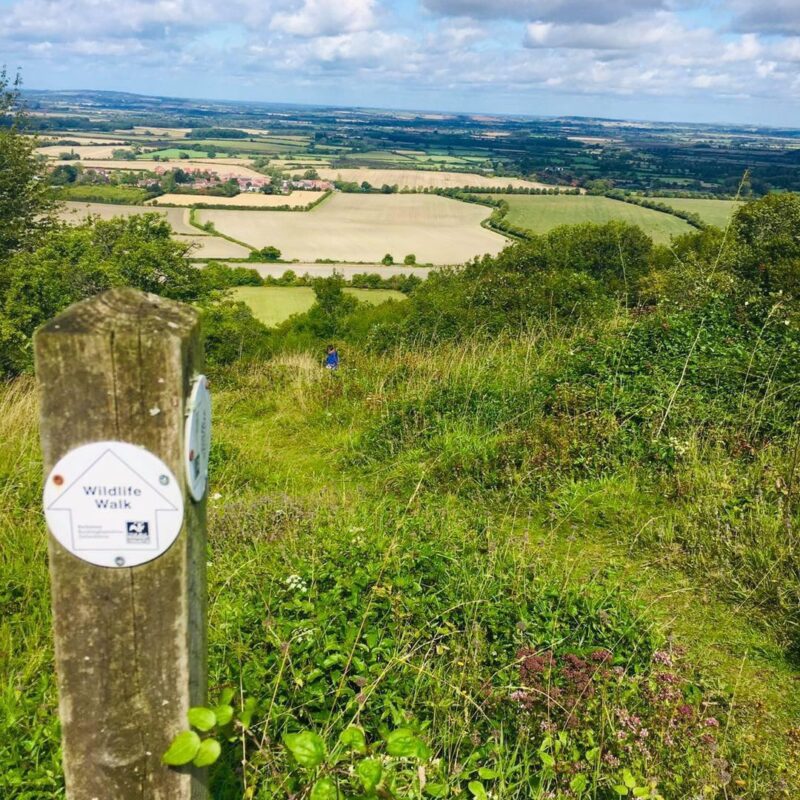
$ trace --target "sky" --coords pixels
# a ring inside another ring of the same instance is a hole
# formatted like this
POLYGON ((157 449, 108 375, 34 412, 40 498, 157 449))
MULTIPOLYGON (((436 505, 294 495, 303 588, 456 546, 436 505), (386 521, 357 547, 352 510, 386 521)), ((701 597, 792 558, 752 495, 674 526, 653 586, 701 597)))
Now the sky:
POLYGON ((165 96, 532 115, 567 115, 698 122, 723 122, 800 127, 800 0, 224 0, 0 0, 0 61, 12 70, 21 68, 25 86, 32 89, 106 89, 165 96))

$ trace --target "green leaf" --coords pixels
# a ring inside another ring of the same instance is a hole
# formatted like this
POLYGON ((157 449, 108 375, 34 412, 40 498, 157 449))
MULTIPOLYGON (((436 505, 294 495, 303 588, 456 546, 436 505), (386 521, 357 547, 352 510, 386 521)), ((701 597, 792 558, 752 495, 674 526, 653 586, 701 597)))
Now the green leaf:
POLYGON ((338 800, 341 796, 333 779, 329 777, 323 777, 314 784, 310 794, 310 800, 338 800))
POLYGON ((382 775, 382 767, 381 762, 377 759, 365 759, 359 763, 356 768, 356 772, 365 790, 368 794, 373 793, 380 782, 382 775))
POLYGON ((220 743, 215 739, 209 738, 202 741, 196 755, 193 760, 193 764, 198 767, 204 767, 209 766, 217 761, 221 753, 221 748, 220 743))
POLYGON ((468 788, 473 797, 477 800, 487 800, 487 795, 485 790, 483 784, 477 781, 472 781, 468 783, 468 788))
POLYGON ((634 788, 633 792, 633 796, 637 798, 642 798, 650 796, 650 789, 647 787, 637 787, 639 788, 634 788))
POLYGON ((206 732, 212 729, 217 724, 217 719, 214 711, 209 708, 203 707, 193 707, 189 709, 188 716, 189 723, 201 731, 206 732))
POLYGON ((586 788, 588 782, 585 774, 579 773, 574 776, 570 782, 570 788, 575 794, 579 795, 583 793, 586 788))
POLYGON ((218 725, 222 727, 230 723, 233 717, 234 711, 233 707, 227 704, 222 704, 213 709, 214 711, 218 725))
POLYGON ((555 767, 555 760, 552 755, 546 752, 540 751, 539 756, 542 762, 546 767, 553 768, 555 767))
POLYGON ((167 750, 162 757, 162 763, 172 766, 182 766, 192 761, 196 755, 200 747, 201 741, 199 736, 193 731, 183 731, 175 737, 167 750))
POLYGON ((630 770, 626 768, 627 769, 623 769, 623 782, 627 788, 632 789, 637 785, 637 782, 630 770))
POLYGON ((235 694, 235 690, 232 688, 227 688, 222 691, 220 696, 219 701, 220 706, 229 705, 235 694))
POLYGON ((478 771, 479 777, 484 780, 492 780, 498 778, 498 773, 491 769, 485 767, 481 767, 478 771))
POLYGON ((430 783, 425 785, 424 793, 432 797, 445 797, 448 792, 448 788, 446 784, 438 783, 430 783))
POLYGON ((628 788, 623 785, 615 785, 613 788, 616 793, 621 796, 628 796, 628 788))
POLYGON ((323 761, 326 752, 325 743, 316 733, 309 731, 305 731, 295 734, 285 734, 282 738, 284 744, 300 765, 312 770, 323 761))
POLYGON ((256 710, 257 702, 253 697, 246 699, 242 710, 238 715, 240 723, 245 729, 249 728, 251 722, 256 710))
POLYGON ((387 744, 387 754, 398 757, 415 757, 423 760, 429 757, 430 751, 423 741, 416 736, 411 729, 405 728, 400 728, 388 734, 386 738, 387 744))
POLYGON ((342 732, 339 738, 340 743, 347 748, 360 753, 366 752, 366 740, 363 731, 359 728, 354 726, 350 726, 342 732))

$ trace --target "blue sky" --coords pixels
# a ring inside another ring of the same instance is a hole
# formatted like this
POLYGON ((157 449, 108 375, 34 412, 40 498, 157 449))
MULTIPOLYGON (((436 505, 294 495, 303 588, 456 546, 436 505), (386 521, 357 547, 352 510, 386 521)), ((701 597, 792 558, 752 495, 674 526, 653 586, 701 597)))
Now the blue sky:
POLYGON ((0 59, 12 69, 21 67, 26 86, 41 89, 96 88, 175 96, 542 115, 561 114, 667 120, 751 123, 800 126, 800 0, 503 0, 226 0, 0 0, 0 59))

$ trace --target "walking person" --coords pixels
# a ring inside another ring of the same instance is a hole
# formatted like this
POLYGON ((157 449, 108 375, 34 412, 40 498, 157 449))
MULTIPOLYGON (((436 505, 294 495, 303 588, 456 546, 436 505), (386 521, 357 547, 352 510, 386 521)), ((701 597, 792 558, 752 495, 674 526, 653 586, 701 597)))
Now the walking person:
POLYGON ((337 349, 332 344, 327 347, 327 352, 325 360, 325 369, 336 371, 339 366, 339 355, 337 349))

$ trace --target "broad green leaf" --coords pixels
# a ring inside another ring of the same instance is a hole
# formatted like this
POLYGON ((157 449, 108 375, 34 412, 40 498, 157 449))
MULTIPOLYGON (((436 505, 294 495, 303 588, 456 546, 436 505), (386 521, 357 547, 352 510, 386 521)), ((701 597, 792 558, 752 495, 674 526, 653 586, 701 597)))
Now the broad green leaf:
POLYGON ((481 767, 478 771, 479 777, 484 780, 492 780, 498 778, 498 773, 491 769, 485 767, 481 767))
POLYGON ((312 788, 310 795, 310 800, 338 800, 341 796, 333 779, 329 777, 324 777, 317 781, 312 788))
POLYGON ((389 733, 386 738, 387 744, 387 754, 398 757, 418 757, 420 746, 424 744, 414 733, 411 729, 405 728, 400 728, 389 733))
POLYGON ((217 723, 220 726, 224 726, 231 722, 234 712, 233 707, 227 704, 222 704, 213 709, 216 717, 217 723))
POLYGON ((377 759, 365 759, 359 763, 356 769, 357 774, 366 792, 369 794, 373 793, 380 782, 382 775, 382 767, 381 762, 377 759))
POLYGON ((628 788, 623 785, 615 785, 613 788, 615 792, 619 795, 624 797, 628 795, 628 788))
POLYGON ((354 726, 350 726, 341 733, 339 740, 343 746, 360 753, 366 752, 366 740, 363 731, 359 728, 354 726))
POLYGON ((305 731, 295 734, 286 734, 282 737, 284 744, 299 764, 309 769, 313 769, 323 761, 326 752, 325 743, 316 733, 309 731, 305 731))
POLYGON ((555 764, 555 760, 552 755, 546 752, 540 751, 539 755, 542 762, 546 767, 554 768, 555 764))
POLYGON ((193 731, 183 731, 174 738, 168 749, 162 757, 162 763, 172 766, 181 766, 187 764, 193 760, 199 750, 201 742, 200 737, 193 731))
POLYGON ((487 795, 483 785, 477 781, 472 781, 468 783, 468 788, 473 797, 477 800, 487 800, 487 795))
POLYGON ((243 710, 239 713, 238 717, 241 724, 245 729, 249 728, 251 722, 256 710, 257 702, 254 698, 247 698, 244 703, 243 710))
POLYGON ((637 787, 639 788, 634 788, 633 792, 633 796, 637 798, 643 798, 652 796, 648 787, 637 787))
POLYGON ((235 694, 235 690, 232 688, 227 688, 222 691, 219 700, 219 705, 221 706, 230 704, 235 694))
POLYGON ((214 711, 209 708, 203 707, 193 707, 189 709, 188 716, 189 723, 201 731, 205 732, 210 730, 217 724, 217 719, 214 711))
POLYGON ((193 764, 198 767, 204 767, 209 766, 217 761, 221 753, 221 748, 220 743, 215 739, 209 738, 202 741, 195 757, 193 760, 193 764))
POLYGON ((586 775, 582 773, 579 773, 574 776, 570 782, 570 789, 577 795, 582 794, 586 788, 588 781, 586 775))
POLYGON ((637 782, 630 770, 626 768, 627 769, 623 769, 623 781, 626 787, 632 789, 636 786, 637 782))
POLYGON ((445 797, 448 792, 448 788, 446 784, 436 783, 426 784, 424 793, 432 797, 445 797))

